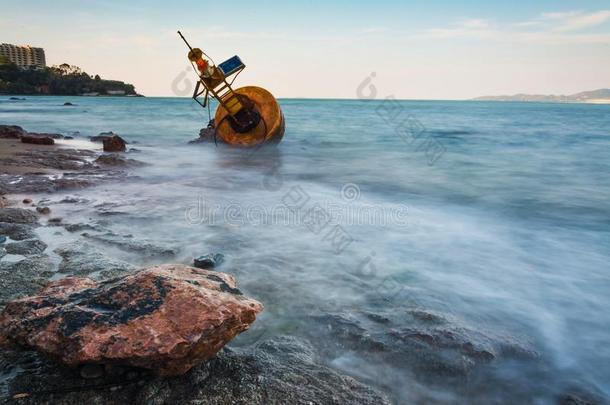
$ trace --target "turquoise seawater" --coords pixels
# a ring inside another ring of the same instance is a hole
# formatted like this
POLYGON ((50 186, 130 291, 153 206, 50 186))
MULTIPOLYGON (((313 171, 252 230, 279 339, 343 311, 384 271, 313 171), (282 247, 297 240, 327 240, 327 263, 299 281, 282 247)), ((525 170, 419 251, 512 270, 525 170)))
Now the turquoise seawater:
MULTIPOLYGON (((182 250, 178 261, 188 263, 195 255, 220 251, 228 257, 221 270, 235 274, 244 292, 262 301, 267 308, 250 331, 239 337, 234 344, 250 344, 263 337, 286 333, 307 336, 320 351, 324 362, 388 393, 399 403, 554 403, 561 394, 579 390, 608 398, 610 390, 610 105, 419 101, 333 100, 280 99, 286 119, 286 136, 276 149, 236 150, 212 144, 186 145, 207 122, 207 113, 187 98, 120 98, 26 97, 26 101, 12 101, 0 99, 0 122, 40 132, 75 133, 84 140, 103 131, 115 131, 141 152, 129 156, 150 163, 124 182, 50 196, 56 202, 68 195, 78 195, 89 201, 80 205, 56 204, 56 211, 73 222, 104 220, 114 231, 177 246, 182 250), (463 334, 481 347, 491 346, 495 359, 477 361, 467 345, 447 344, 440 350, 467 370, 461 373, 433 371, 426 357, 392 358, 367 340, 395 346, 388 353, 403 350, 398 335, 411 327, 409 314, 414 308, 447 318, 454 335, 442 335, 448 341, 463 334), (359 331, 329 333, 319 320, 336 313, 359 322, 359 331), (362 321, 368 319, 390 318, 390 323, 362 321), (77 106, 63 107, 68 100, 77 106)), ((157 262, 127 257, 141 266, 157 262)))

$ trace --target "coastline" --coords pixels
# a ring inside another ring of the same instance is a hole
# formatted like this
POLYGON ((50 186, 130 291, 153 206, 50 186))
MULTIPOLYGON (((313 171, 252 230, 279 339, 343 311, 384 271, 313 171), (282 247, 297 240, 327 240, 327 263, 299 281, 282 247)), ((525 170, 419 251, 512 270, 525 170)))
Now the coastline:
MULTIPOLYGON (((123 276, 137 271, 139 267, 116 255, 121 251, 133 257, 149 258, 156 257, 158 262, 179 262, 177 247, 160 245, 116 233, 103 221, 75 222, 70 210, 81 211, 81 217, 108 212, 103 205, 89 206, 85 200, 72 193, 109 182, 122 181, 141 166, 141 162, 127 157, 129 153, 104 153, 99 146, 83 139, 57 141, 55 145, 37 145, 21 143, 20 139, 0 139, 0 234, 6 237, 0 247, 0 309, 10 301, 35 294, 49 282, 73 276, 86 277, 99 281, 123 276)), ((129 367, 114 368, 87 378, 85 369, 61 366, 30 349, 4 345, 0 350, 0 390, 3 401, 38 404, 43 403, 66 404, 91 402, 102 403, 148 403, 153 400, 167 403, 193 401, 204 404, 231 403, 304 403, 303 398, 319 403, 391 404, 387 397, 366 385, 324 365, 313 355, 314 349, 306 340, 287 336, 278 336, 260 340, 252 346, 223 349, 212 359, 195 367, 183 376, 166 379, 144 369, 129 367), (308 379, 308 387, 299 383, 303 378, 308 379)))
POLYGON ((585 104, 594 105, 610 105, 610 99, 579 101, 563 101, 541 100, 512 100, 484 99, 480 99, 476 98, 474 99, 465 100, 463 101, 478 102, 487 102, 510 103, 528 103, 551 104, 570 104, 587 105, 585 104))

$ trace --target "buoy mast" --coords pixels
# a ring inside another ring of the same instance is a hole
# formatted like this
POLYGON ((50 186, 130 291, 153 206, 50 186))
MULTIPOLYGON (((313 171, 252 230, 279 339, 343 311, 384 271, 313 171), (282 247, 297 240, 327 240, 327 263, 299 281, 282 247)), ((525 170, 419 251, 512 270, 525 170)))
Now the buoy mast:
POLYGON ((199 73, 199 80, 194 91, 193 98, 199 102, 197 98, 204 94, 204 103, 202 107, 206 106, 210 93, 229 114, 228 120, 234 130, 240 133, 248 132, 259 124, 260 120, 260 116, 246 97, 236 94, 227 80, 228 77, 239 74, 245 67, 240 58, 236 55, 217 66, 213 65, 213 60, 199 48, 192 48, 180 31, 178 33, 189 49, 188 58, 196 68, 199 73), (205 55, 209 60, 203 58, 205 55), (204 87, 201 91, 199 87, 204 87))

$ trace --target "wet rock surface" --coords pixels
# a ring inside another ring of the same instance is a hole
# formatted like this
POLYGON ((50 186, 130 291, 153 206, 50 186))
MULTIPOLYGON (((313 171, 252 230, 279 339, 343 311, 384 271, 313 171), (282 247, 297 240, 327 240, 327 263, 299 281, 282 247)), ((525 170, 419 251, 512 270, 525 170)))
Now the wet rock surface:
POLYGON ((7 193, 38 192, 51 193, 57 191, 71 189, 80 189, 91 186, 98 182, 104 180, 99 177, 99 173, 80 173, 69 173, 65 174, 61 177, 51 177, 43 173, 27 173, 23 175, 8 175, 0 176, 0 190, 7 193))
POLYGON ((37 239, 33 239, 31 240, 27 240, 16 242, 9 243, 5 245, 6 252, 10 254, 22 255, 27 256, 39 254, 44 252, 47 248, 47 244, 37 239))
POLYGON ((21 240, 36 238, 36 234, 34 232, 34 226, 30 224, 18 224, 12 223, 0 222, 0 234, 5 235, 11 238, 11 239, 20 241, 21 240))
POLYGON ((21 127, 13 125, 0 125, 0 139, 20 139, 24 143, 47 145, 52 145, 54 139, 63 139, 65 138, 62 134, 48 133, 43 133, 29 132, 21 127))
POLYGON ((119 155, 113 154, 105 154, 98 157, 95 161, 96 164, 104 166, 134 167, 144 166, 145 164, 142 162, 132 159, 125 158, 119 155))
POLYGON ((65 244, 55 249, 54 252, 59 255, 62 259, 58 269, 60 273, 71 275, 84 276, 97 280, 101 280, 126 274, 131 271, 135 270, 135 267, 128 263, 121 261, 109 258, 92 245, 85 242, 79 241, 73 243, 65 244))
POLYGON ((0 208, 0 222, 18 224, 34 224, 38 222, 39 216, 34 211, 21 208, 0 208))
MULTIPOLYGON (((115 247, 128 253, 133 253, 145 256, 149 258, 164 258, 168 259, 176 256, 177 249, 167 246, 158 245, 158 244, 146 241, 134 239, 131 235, 121 235, 107 230, 106 232, 100 233, 85 232, 80 235, 85 238, 107 245, 115 247)), ((97 229, 104 229, 98 227, 97 229)))
POLYGON ((37 208, 36 206, 36 211, 41 214, 43 215, 47 215, 51 213, 51 209, 49 207, 43 206, 38 206, 37 208))
POLYGON ((34 144, 41 145, 54 145, 54 142, 55 143, 53 138, 49 136, 42 136, 38 135, 28 134, 29 135, 25 135, 21 136, 21 142, 24 143, 34 144))
POLYGON ((5 165, 24 166, 32 168, 66 170, 78 170, 92 168, 92 166, 88 159, 97 155, 94 152, 86 150, 51 148, 47 150, 28 150, 16 153, 15 156, 3 158, 0 162, 5 165))
POLYGON ((103 150, 106 152, 124 152, 126 149, 126 143, 124 139, 117 135, 113 135, 102 140, 103 144, 103 150))
POLYGON ((22 136, 28 133, 22 127, 13 125, 0 125, 0 139, 18 139, 22 136))
POLYGON ((51 283, 37 295, 8 303, 0 316, 0 340, 32 348, 68 366, 74 366, 91 363, 128 365, 148 369, 159 375, 179 375, 213 356, 235 336, 248 328, 262 308, 261 304, 244 296, 237 288, 234 279, 227 274, 212 272, 181 265, 164 265, 142 270, 132 274, 98 283, 88 278, 67 278, 51 283))
MULTIPOLYGON (((129 167, 139 167, 140 163, 127 158, 124 162, 119 159, 112 162, 107 158, 103 158, 97 163, 93 162, 99 153, 91 150, 73 149, 54 146, 42 149, 37 144, 29 148, 18 147, 5 140, 7 148, 14 147, 16 152, 0 155, 0 166, 7 168, 7 173, 0 174, 0 194, 25 193, 49 193, 69 189, 78 189, 105 182, 121 180, 127 177, 125 170, 129 167)), ((4 133, 7 138, 11 134, 21 138, 21 131, 28 132, 21 129, 4 126, 0 126, 0 133, 4 133)), ((56 138, 67 138, 59 134, 31 134, 27 136, 45 136, 52 140, 56 138)))
POLYGON ((104 140, 116 135, 118 135, 111 131, 106 131, 108 132, 102 132, 95 136, 88 137, 90 141, 95 142, 103 143, 104 140))
POLYGON ((483 333, 437 313, 416 308, 404 308, 394 314, 357 311, 313 314, 310 319, 319 325, 311 329, 310 333, 317 336, 326 336, 329 343, 325 348, 328 356, 332 358, 345 349, 356 351, 400 368, 406 364, 421 376, 464 376, 476 367, 481 367, 502 356, 514 356, 518 358, 536 358, 538 354, 525 343, 515 338, 510 338, 483 333))
POLYGON ((262 405, 273 404, 294 404, 298 405, 321 404, 390 404, 389 400, 378 392, 350 378, 319 364, 312 346, 306 341, 291 337, 280 336, 260 343, 252 347, 235 349, 224 348, 208 362, 195 367, 186 374, 178 378, 159 378, 135 369, 127 369, 112 373, 105 372, 103 376, 92 380, 81 378, 77 371, 59 367, 32 352, 22 354, 9 350, 0 351, 0 369, 10 377, 0 382, 0 389, 7 400, 22 395, 17 403, 40 404, 65 404, 84 403, 115 404, 119 403, 146 404, 194 403, 203 405, 242 404, 262 405))
POLYGON ((191 144, 204 143, 215 142, 219 142, 216 136, 215 121, 214 119, 211 119, 206 127, 201 129, 199 134, 199 138, 192 140, 187 143, 191 144))
POLYGON ((11 300, 38 292, 48 282, 48 278, 54 274, 53 265, 50 259, 47 255, 38 255, 28 257, 23 260, 16 262, 6 262, 0 261, 0 305, 4 305, 7 301, 11 300))
POLYGON ((224 255, 220 253, 213 253, 204 255, 194 258, 194 267, 205 269, 209 269, 217 267, 221 265, 224 261, 224 255))

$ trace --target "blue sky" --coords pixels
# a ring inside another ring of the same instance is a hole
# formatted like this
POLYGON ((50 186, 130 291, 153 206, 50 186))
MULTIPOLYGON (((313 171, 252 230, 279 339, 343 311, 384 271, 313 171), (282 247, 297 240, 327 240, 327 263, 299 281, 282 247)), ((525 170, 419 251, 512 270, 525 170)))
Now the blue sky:
POLYGON ((610 86, 610 2, 606 0, 513 2, 475 1, 454 2, 446 1, 407 2, 389 0, 304 2, 272 1, 236 1, 224 2, 198 1, 129 1, 56 1, 52 2, 4 0, 0 17, 0 42, 44 46, 49 64, 67 62, 80 66, 89 73, 131 82, 145 95, 184 95, 192 78, 187 71, 186 49, 174 31, 181 29, 194 45, 202 48, 218 62, 238 53, 248 67, 238 80, 239 85, 253 84, 266 87, 280 97, 322 97, 355 98, 358 85, 374 71, 375 83, 381 94, 420 99, 463 99, 485 94, 540 93, 564 94, 610 86))

